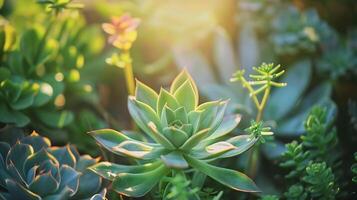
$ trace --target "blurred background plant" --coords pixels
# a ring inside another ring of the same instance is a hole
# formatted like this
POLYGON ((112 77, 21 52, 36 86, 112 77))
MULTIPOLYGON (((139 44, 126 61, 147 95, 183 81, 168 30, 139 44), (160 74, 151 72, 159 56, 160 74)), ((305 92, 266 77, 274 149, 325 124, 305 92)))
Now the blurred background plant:
MULTIPOLYGON (((336 168, 324 159, 313 160, 314 167, 333 175, 336 184, 340 189, 337 195, 355 195, 353 182, 342 183, 338 180, 342 175, 344 180, 352 180, 351 166, 356 162, 353 155, 357 151, 356 116, 357 87, 356 80, 357 64, 356 3, 352 0, 220 0, 180 0, 89 0, 41 1, 5 0, 1 9, 0 60, 0 120, 2 133, 30 132, 34 129, 51 139, 55 145, 70 142, 76 145, 79 151, 96 155, 101 153, 91 138, 84 135, 86 131, 103 128, 123 129, 132 127, 126 106, 128 92, 124 70, 114 67, 106 67, 105 60, 119 51, 105 42, 105 33, 101 28, 101 24, 110 21, 112 17, 129 13, 134 18, 140 18, 141 23, 137 28, 137 37, 130 49, 131 63, 134 75, 151 87, 158 90, 161 85, 168 86, 173 77, 184 67, 192 74, 205 101, 231 98, 226 110, 231 114, 240 113, 243 119, 234 133, 241 133, 257 115, 254 103, 249 99, 249 93, 237 83, 228 82, 236 70, 245 70, 246 74, 251 74, 251 67, 264 63, 280 63, 286 72, 278 81, 288 83, 286 87, 273 89, 261 119, 275 132, 273 139, 268 139, 261 147, 262 154, 257 163, 257 185, 267 194, 283 197, 288 190, 279 186, 286 183, 279 173, 282 168, 277 166, 283 153, 289 150, 285 145, 309 133, 303 123, 314 106, 324 106, 328 127, 336 127, 335 137, 339 140, 339 157, 343 162, 336 168)), ((220 165, 243 170, 248 152, 238 159, 220 162, 220 165)), ((233 194, 209 181, 206 186, 216 191, 223 191, 222 200, 233 194)), ((300 185, 292 188, 290 192, 296 194, 307 189, 307 182, 302 181, 300 185)), ((0 134, 1 139, 9 134, 0 134)))

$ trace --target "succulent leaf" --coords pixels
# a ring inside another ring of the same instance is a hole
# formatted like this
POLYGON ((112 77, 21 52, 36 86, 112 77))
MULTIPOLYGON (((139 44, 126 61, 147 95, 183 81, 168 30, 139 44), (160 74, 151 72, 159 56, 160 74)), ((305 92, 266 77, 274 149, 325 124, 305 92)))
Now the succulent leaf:
POLYGON ((113 163, 107 162, 101 162, 99 163, 94 165, 90 167, 90 171, 91 170, 97 174, 109 180, 113 181, 118 174, 123 173, 142 173, 156 169, 160 164, 161 166, 161 162, 157 162, 149 163, 141 165, 121 165, 113 163))
POLYGON ((250 192, 260 192, 260 191, 253 181, 243 173, 224 168, 217 167, 209 164, 203 161, 198 160, 190 156, 185 155, 185 157, 188 163, 193 167, 219 182, 231 188, 239 191, 250 192))
POLYGON ((154 110, 156 110, 158 97, 158 94, 153 90, 152 89, 141 82, 137 80, 136 83, 136 87, 135 96, 137 100, 142 102, 148 105, 154 110))
POLYGON ((184 158, 180 152, 175 151, 168 154, 164 155, 161 156, 161 159, 167 167, 177 169, 184 169, 189 167, 188 163, 187 162, 184 158))
POLYGON ((12 198, 13 197, 15 199, 20 199, 37 200, 41 200, 41 197, 38 195, 30 191, 25 188, 20 184, 10 179, 6 179, 6 187, 8 190, 12 198))
POLYGON ((195 93, 194 89, 190 81, 188 80, 187 80, 175 91, 174 96, 180 105, 185 107, 185 108, 188 112, 194 110, 197 106, 198 102, 198 98, 195 93))
POLYGON ((231 115, 224 117, 224 118, 222 122, 216 130, 208 137, 201 142, 201 143, 206 144, 211 144, 216 141, 215 140, 219 139, 232 131, 239 123, 241 119, 241 115, 231 115))
POLYGON ((157 183, 163 177, 169 172, 169 169, 164 165, 160 165, 160 166, 150 171, 142 173, 119 173, 115 179, 114 178, 113 184, 112 186, 114 190, 121 194, 123 194, 127 196, 135 197, 139 197, 143 196, 151 190, 157 183))
POLYGON ((175 110, 176 109, 179 107, 179 103, 178 102, 172 94, 165 90, 166 89, 161 88, 158 98, 157 105, 157 112, 160 117, 162 112, 162 111, 165 105, 171 109, 175 110))

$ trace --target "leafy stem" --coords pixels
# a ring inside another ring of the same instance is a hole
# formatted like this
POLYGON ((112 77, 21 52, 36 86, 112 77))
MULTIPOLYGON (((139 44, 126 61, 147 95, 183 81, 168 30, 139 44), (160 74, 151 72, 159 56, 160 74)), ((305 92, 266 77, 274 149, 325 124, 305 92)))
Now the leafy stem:
MULTIPOLYGON (((286 86, 286 83, 279 83, 274 80, 284 74, 285 70, 278 71, 281 65, 274 66, 273 62, 269 64, 262 63, 260 67, 253 67, 253 70, 258 74, 251 74, 248 76, 254 80, 250 81, 247 81, 244 76, 245 70, 239 70, 233 75, 232 82, 239 81, 241 82, 242 86, 248 90, 257 110, 256 120, 255 124, 252 123, 251 129, 255 127, 253 126, 262 127, 262 122, 264 110, 267 104, 268 99, 271 91, 272 86, 278 87, 282 87, 286 86), (262 93, 264 94, 260 101, 259 100, 258 95, 262 93), (259 86, 256 90, 253 86, 259 86)), ((259 156, 259 144, 250 151, 248 160, 248 164, 246 170, 249 171, 249 175, 254 176, 257 167, 257 163, 259 156)))

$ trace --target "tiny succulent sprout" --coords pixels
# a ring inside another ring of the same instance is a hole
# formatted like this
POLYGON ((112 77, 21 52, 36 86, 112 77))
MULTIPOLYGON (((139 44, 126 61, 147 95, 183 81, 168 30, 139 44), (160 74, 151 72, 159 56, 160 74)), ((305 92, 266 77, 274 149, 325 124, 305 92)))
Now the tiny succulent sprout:
MULTIPOLYGON (((115 191, 126 196, 137 197, 143 196, 151 190, 160 181, 178 171, 185 173, 186 169, 192 168, 233 189, 246 192, 260 192, 253 181, 243 173, 233 170, 215 166, 209 161, 236 156, 248 150, 258 141, 258 137, 253 138, 249 135, 241 135, 229 137, 229 133, 237 126, 241 116, 235 115, 224 116, 228 101, 218 100, 199 104, 199 97, 196 85, 190 75, 184 70, 173 81, 169 90, 162 89, 158 93, 137 80, 135 96, 128 97, 128 104, 129 112, 139 128, 150 137, 145 141, 138 141, 120 132, 109 129, 95 130, 90 133, 101 146, 115 154, 139 160, 141 165, 124 165, 106 162, 99 163, 89 168, 99 175, 113 182, 112 187, 115 191)), ((268 129, 263 128, 262 133, 269 134, 268 129)))
POLYGON ((251 122, 251 126, 245 129, 245 131, 249 133, 251 137, 251 138, 258 139, 263 143, 265 143, 265 139, 264 136, 271 136, 275 134, 272 132, 270 127, 264 127, 264 123, 263 121, 257 122, 253 120, 251 122))

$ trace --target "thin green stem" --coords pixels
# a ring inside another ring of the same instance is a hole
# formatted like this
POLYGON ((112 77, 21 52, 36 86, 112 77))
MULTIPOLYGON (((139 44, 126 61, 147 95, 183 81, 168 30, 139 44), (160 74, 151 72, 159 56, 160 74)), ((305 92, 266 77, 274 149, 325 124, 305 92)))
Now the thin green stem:
MULTIPOLYGON (((135 90, 135 83, 133 71, 131 62, 129 62, 125 64, 124 71, 126 82, 126 84, 128 92, 129 95, 134 96, 135 90)), ((130 57, 130 53, 127 49, 125 52, 126 55, 127 53, 130 57)))
MULTIPOLYGON (((252 148, 249 153, 248 166, 246 169, 247 172, 250 177, 254 178, 257 170, 257 166, 259 158, 259 144, 256 146, 252 148)), ((261 120, 263 116, 264 109, 266 105, 268 98, 270 94, 270 89, 271 89, 270 85, 268 85, 264 92, 264 94, 261 103, 257 105, 258 112, 256 118, 256 122, 262 121, 261 120)))
POLYGON ((256 117, 256 121, 258 122, 261 121, 263 115, 264 109, 266 105, 268 98, 270 94, 270 87, 268 84, 268 86, 265 90, 262 100, 258 108, 258 113, 256 117))
POLYGON ((252 97, 254 104, 255 102, 256 107, 259 107, 260 105, 257 97, 254 93, 254 89, 253 88, 249 83, 243 76, 241 79, 241 81, 244 88, 245 86, 248 90, 251 95, 252 93, 251 99, 252 97))

